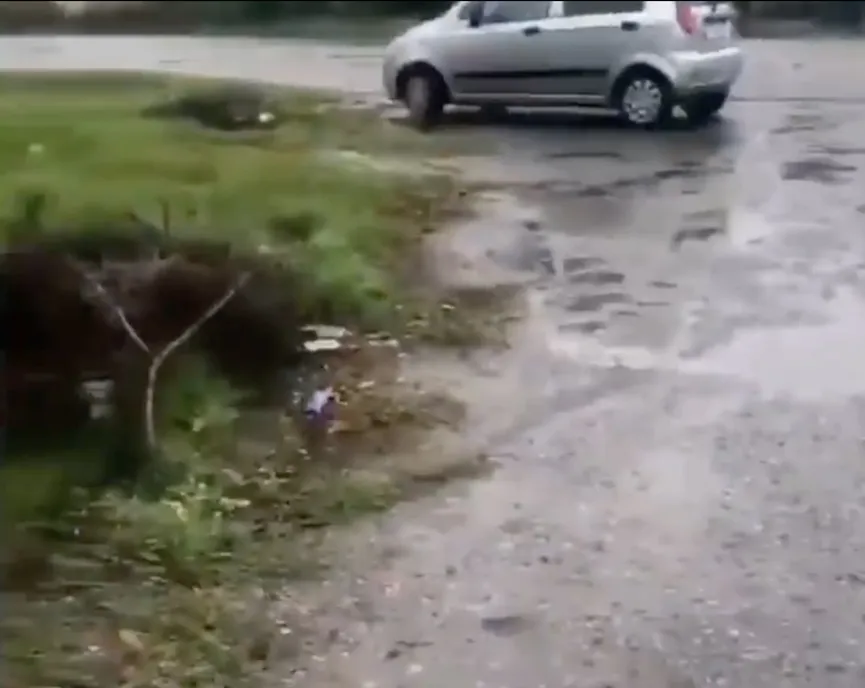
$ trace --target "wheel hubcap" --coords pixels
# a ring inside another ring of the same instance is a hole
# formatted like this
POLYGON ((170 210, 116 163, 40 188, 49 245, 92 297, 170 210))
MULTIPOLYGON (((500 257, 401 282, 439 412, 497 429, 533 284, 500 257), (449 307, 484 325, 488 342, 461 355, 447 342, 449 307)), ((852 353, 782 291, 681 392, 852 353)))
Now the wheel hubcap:
POLYGON ((650 79, 637 79, 630 83, 623 94, 622 103, 622 109, 629 121, 638 124, 649 124, 655 122, 660 115, 664 97, 660 87, 650 79))

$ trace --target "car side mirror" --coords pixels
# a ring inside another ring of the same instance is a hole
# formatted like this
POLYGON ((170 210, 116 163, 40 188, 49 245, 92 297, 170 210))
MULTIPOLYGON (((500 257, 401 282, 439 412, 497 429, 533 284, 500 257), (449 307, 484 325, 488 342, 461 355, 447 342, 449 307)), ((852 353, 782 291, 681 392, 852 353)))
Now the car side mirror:
POLYGON ((481 25, 483 17, 483 2, 474 2, 469 6, 468 17, 468 26, 475 29, 481 25))

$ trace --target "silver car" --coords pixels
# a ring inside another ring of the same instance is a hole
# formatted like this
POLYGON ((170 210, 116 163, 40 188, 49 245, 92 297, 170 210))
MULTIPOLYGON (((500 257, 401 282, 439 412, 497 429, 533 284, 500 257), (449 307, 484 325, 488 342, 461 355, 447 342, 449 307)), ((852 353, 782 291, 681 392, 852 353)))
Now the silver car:
POLYGON ((724 106, 731 88, 741 72, 744 61, 733 24, 735 10, 728 2, 639 1, 595 2, 588 0, 467 1, 457 2, 443 15, 415 26, 391 42, 384 56, 383 81, 390 99, 406 104, 413 124, 424 129, 437 123, 446 104, 492 107, 596 107, 615 110, 628 122, 639 127, 652 128, 669 120, 676 106, 680 106, 695 125, 705 122, 724 106))

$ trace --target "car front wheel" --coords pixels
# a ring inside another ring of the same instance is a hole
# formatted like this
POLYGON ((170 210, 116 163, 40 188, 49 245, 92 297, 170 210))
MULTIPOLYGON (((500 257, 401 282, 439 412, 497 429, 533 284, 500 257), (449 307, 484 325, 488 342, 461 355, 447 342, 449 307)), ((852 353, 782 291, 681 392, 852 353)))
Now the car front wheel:
POLYGON ((408 110, 410 122, 417 128, 423 130, 429 129, 439 123, 444 109, 444 100, 440 81, 430 73, 420 72, 409 77, 405 90, 405 104, 408 110))
POLYGON ((671 118, 673 107, 672 91, 669 85, 662 77, 658 76, 647 70, 637 72, 626 78, 619 91, 618 109, 623 119, 631 125, 643 128, 651 128, 664 124, 671 118))

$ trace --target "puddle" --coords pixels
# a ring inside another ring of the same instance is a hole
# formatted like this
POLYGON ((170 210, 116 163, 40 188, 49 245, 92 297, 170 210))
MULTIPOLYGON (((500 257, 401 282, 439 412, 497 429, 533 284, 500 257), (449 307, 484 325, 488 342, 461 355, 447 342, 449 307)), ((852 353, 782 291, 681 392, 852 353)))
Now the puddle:
POLYGON ((844 156, 848 155, 855 156, 865 155, 865 147, 850 147, 828 146, 823 146, 818 149, 826 155, 834 157, 837 156, 844 156))
MULTIPOLYGON (((635 370, 655 370, 669 366, 663 355, 646 347, 636 346, 610 346, 600 341, 597 335, 607 329, 610 324, 598 318, 572 323, 561 322, 560 314, 549 307, 539 293, 531 293, 527 299, 528 308, 525 323, 526 328, 536 333, 542 342, 547 354, 557 358, 567 359, 580 366, 603 369, 624 368, 635 370)), ((577 305, 582 307, 577 312, 594 312, 605 306, 630 302, 629 298, 620 294, 602 295, 586 296, 577 305)), ((619 315, 632 313, 627 311, 619 315)))
POLYGON ((563 260, 563 271, 566 273, 571 273, 576 272, 604 264, 602 259, 595 257, 570 257, 563 260))
POLYGON ((787 116, 786 120, 784 124, 771 130, 771 133, 781 135, 808 132, 822 131, 831 128, 831 123, 827 122, 824 115, 818 114, 803 113, 803 114, 794 113, 787 116))
POLYGON ((653 190, 665 183, 672 181, 692 182, 726 175, 732 172, 732 168, 725 166, 702 166, 698 163, 687 162, 675 167, 662 170, 657 170, 644 175, 617 179, 609 183, 588 185, 573 191, 572 195, 578 198, 601 198, 614 197, 629 192, 653 190))
POLYGON ((736 207, 743 207, 753 210, 764 209, 772 204, 780 201, 783 189, 783 179, 777 163, 777 153, 766 132, 760 132, 750 139, 736 160, 733 172, 732 196, 736 207))
POLYGON ((761 242, 773 234, 776 230, 775 226, 767 220, 763 213, 742 207, 731 209, 728 225, 728 235, 733 246, 741 248, 761 242))
POLYGON ((657 353, 644 347, 632 346, 607 346, 589 336, 579 337, 567 332, 547 337, 548 351, 555 356, 559 356, 573 360, 576 364, 591 368, 608 369, 621 368, 636 371, 655 371, 676 368, 657 353))
MULTIPOLYGON (((857 344, 865 339, 865 318, 850 313, 865 306, 839 304, 838 325, 744 330, 729 343, 695 359, 681 359, 676 344, 683 325, 677 303, 688 296, 689 285, 703 283, 707 261, 730 260, 731 269, 746 270, 764 251, 755 249, 783 233, 784 248, 797 225, 777 213, 791 201, 782 185, 791 179, 832 184, 855 167, 837 163, 826 157, 812 157, 780 165, 767 131, 752 137, 732 166, 680 161, 663 169, 597 183, 577 184, 565 180, 519 190, 517 195, 496 201, 498 209, 473 225, 474 241, 485 248, 484 257, 503 271, 531 273, 533 317, 548 353, 590 367, 616 367, 742 378, 779 393, 822 395, 853 390, 865 392, 865 364, 857 364, 857 344), (711 177, 719 178, 699 201, 683 201, 684 186, 711 177), (677 256, 679 249, 698 244, 711 245, 712 249, 677 256), (816 366, 802 361, 822 360, 826 362, 816 366), (679 208, 672 214, 669 205, 675 201, 679 208), (726 248, 715 249, 720 238, 726 248), (489 249, 491 243, 508 245, 489 249)), ((562 154, 558 157, 606 158, 604 150, 562 154)), ((790 118, 789 126, 814 126, 820 123, 807 116, 790 118)))
POLYGON ((784 164, 782 176, 784 180, 793 181, 811 181, 826 184, 838 184, 847 180, 841 175, 851 173, 857 170, 855 166, 838 163, 828 158, 808 158, 800 160, 791 161, 784 164))
POLYGON ((752 382, 769 394, 788 394, 809 398, 819 398, 865 394, 865 359, 862 355, 862 344, 865 340, 865 304, 853 297, 837 298, 831 305, 832 321, 820 326, 807 326, 744 331, 737 335, 728 346, 713 349, 699 359, 681 364, 682 372, 730 376, 752 382))
POLYGON ((602 232, 612 228, 618 229, 630 226, 636 214, 632 202, 603 195, 593 196, 579 195, 545 199, 550 228, 566 234, 585 234, 602 232))
POLYGON ((617 293, 600 294, 587 294, 578 296, 566 306, 567 310, 575 312, 589 312, 598 311, 608 305, 630 303, 632 299, 625 294, 617 293))
POLYGON ((584 334, 594 334, 602 331, 606 329, 607 325, 605 322, 594 320, 577 323, 570 323, 562 325, 558 328, 560 332, 565 333, 572 332, 576 332, 584 334))
MULTIPOLYGON (((726 345, 715 347, 695 359, 683 359, 674 347, 610 346, 597 338, 610 325, 598 319, 561 325, 553 312, 538 299, 534 299, 530 327, 540 331, 549 354, 571 360, 577 365, 591 368, 666 371, 689 375, 729 378, 753 384, 768 396, 790 396, 816 400, 865 394, 865 360, 861 353, 865 332, 865 303, 851 296, 837 299, 830 305, 831 321, 820 325, 804 324, 800 326, 742 330, 726 345)), ((611 300, 599 299, 591 305, 598 306, 619 300, 620 294, 611 300)))
POLYGON ((570 275, 568 282, 572 284, 577 285, 581 284, 597 286, 619 285, 624 283, 625 279, 624 274, 618 272, 606 270, 599 270, 570 275))
POLYGON ((671 246, 673 250, 678 250, 684 243, 693 241, 704 242, 716 236, 724 233, 725 229, 723 226, 712 225, 710 226, 695 227, 682 229, 676 232, 671 241, 671 246))
POLYGON ((514 614, 515 615, 509 615, 490 617, 486 617, 481 620, 481 628, 486 632, 498 637, 507 638, 519 635, 532 629, 535 624, 533 620, 527 616, 514 614))

